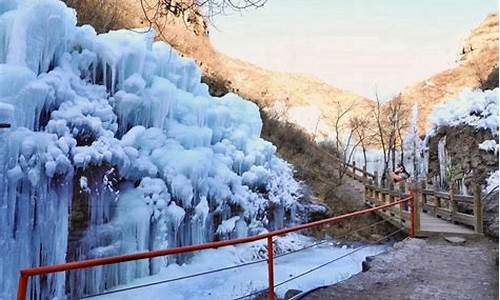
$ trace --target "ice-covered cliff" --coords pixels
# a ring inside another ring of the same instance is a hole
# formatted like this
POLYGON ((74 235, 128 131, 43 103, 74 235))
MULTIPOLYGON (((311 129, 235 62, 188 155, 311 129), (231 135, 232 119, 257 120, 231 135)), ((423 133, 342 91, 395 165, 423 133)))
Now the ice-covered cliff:
MULTIPOLYGON (((498 103, 498 88, 491 90, 466 90, 458 97, 436 106, 433 110, 430 119, 432 126, 425 138, 425 143, 429 153, 428 176, 437 177, 442 187, 447 187, 448 169, 453 167, 461 172, 465 177, 469 177, 479 184, 486 184, 485 180, 490 174, 498 169, 498 134, 499 130, 498 103)), ((469 192, 472 193, 473 187, 469 186, 469 192)))
MULTIPOLYGON (((154 41, 154 33, 146 30, 132 31, 123 30, 99 35, 89 26, 76 27, 76 14, 61 2, 54 0, 0 1, 0 122, 12 123, 12 129, 0 129, 0 299, 11 299, 16 288, 19 268, 58 263, 66 261, 199 243, 254 234, 298 221, 304 208, 297 202, 301 197, 301 186, 293 177, 292 167, 277 157, 275 147, 259 137, 262 126, 257 106, 232 94, 219 98, 210 97, 206 84, 200 83, 200 70, 192 61, 179 57, 168 44, 154 41)), ((30 281, 32 299, 45 299, 66 294, 79 295, 90 293, 157 272, 168 261, 155 259, 56 275, 30 281)), ((173 257, 168 260, 184 261, 189 257, 173 257)))

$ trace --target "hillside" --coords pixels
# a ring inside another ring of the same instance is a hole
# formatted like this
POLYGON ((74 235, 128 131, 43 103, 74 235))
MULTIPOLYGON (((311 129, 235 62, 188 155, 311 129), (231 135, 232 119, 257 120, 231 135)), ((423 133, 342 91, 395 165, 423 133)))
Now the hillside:
POLYGON ((256 102, 262 107, 273 108, 280 113, 285 114, 288 120, 305 128, 308 133, 315 134, 317 121, 320 120, 316 134, 320 137, 328 136, 331 132, 332 124, 336 117, 337 111, 337 100, 341 103, 343 108, 354 105, 353 114, 361 114, 367 111, 372 104, 370 100, 330 85, 311 75, 287 73, 270 71, 240 60, 227 57, 221 54, 217 54, 224 62, 222 67, 214 69, 217 74, 229 79, 229 86, 240 95, 256 102))
POLYGON ((488 85, 498 86, 498 43, 499 39, 498 32, 499 28, 498 21, 498 13, 487 17, 478 27, 474 29, 466 40, 456 67, 446 70, 435 75, 403 90, 402 95, 402 100, 410 105, 417 103, 419 112, 418 121, 419 133, 424 134, 429 127, 428 118, 434 106, 448 99, 456 96, 466 88, 488 87, 488 85))

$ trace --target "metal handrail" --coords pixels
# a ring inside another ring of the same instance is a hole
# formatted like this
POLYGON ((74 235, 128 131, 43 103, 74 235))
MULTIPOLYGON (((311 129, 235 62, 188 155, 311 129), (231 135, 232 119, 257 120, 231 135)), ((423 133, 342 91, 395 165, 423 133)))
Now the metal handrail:
POLYGON ((314 227, 343 220, 349 218, 359 216, 407 202, 410 202, 410 207, 411 225, 409 234, 413 237, 415 234, 413 200, 413 194, 410 190, 410 196, 400 200, 386 204, 349 213, 313 222, 298 225, 269 232, 262 234, 237 239, 213 242, 203 244, 186 246, 124 255, 106 257, 46 266, 35 267, 21 270, 19 279, 17 300, 26 300, 28 281, 30 277, 43 275, 53 273, 104 265, 119 263, 136 260, 144 259, 203 250, 235 245, 257 241, 258 240, 267 239, 267 243, 268 257, 267 261, 268 267, 268 299, 274 300, 273 240, 272 242, 273 237, 314 227))

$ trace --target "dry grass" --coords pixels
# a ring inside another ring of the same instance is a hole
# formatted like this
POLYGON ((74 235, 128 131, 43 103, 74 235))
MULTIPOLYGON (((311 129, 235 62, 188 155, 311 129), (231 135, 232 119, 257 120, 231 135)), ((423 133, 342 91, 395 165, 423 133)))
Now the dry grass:
POLYGON ((296 177, 304 182, 311 188, 315 198, 323 202, 335 197, 336 189, 341 183, 338 177, 338 165, 332 158, 336 151, 334 148, 323 145, 317 144, 310 135, 305 133, 295 125, 291 123, 281 121, 265 112, 261 109, 261 116, 264 124, 262 132, 262 137, 277 146, 278 152, 281 157, 294 165, 296 172, 296 177))

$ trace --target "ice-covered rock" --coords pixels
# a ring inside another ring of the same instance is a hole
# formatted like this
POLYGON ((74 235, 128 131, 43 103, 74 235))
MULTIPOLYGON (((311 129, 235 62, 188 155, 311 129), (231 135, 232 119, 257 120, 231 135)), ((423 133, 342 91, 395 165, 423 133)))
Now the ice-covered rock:
POLYGON ((461 125, 467 125, 473 127, 490 130, 494 136, 498 136, 499 129, 498 104, 498 95, 499 91, 497 87, 496 89, 483 91, 475 90, 471 91, 467 90, 461 93, 458 97, 441 104, 435 106, 430 117, 430 122, 434 128, 447 126, 451 127, 461 125))

